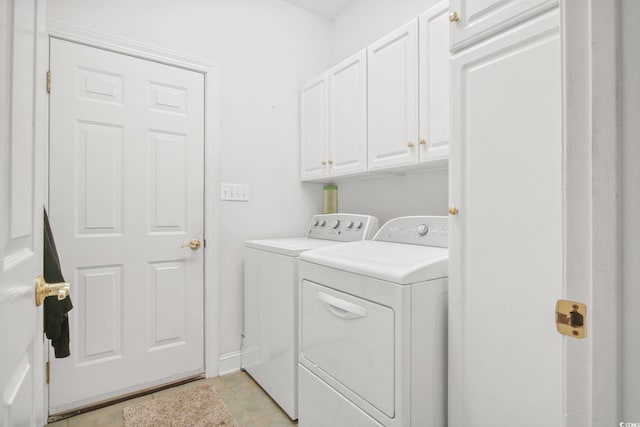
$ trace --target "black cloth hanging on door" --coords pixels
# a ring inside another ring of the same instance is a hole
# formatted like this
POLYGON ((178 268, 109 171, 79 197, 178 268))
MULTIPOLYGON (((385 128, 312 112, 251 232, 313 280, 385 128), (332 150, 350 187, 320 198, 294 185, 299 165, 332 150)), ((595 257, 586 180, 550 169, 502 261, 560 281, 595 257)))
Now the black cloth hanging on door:
MULTIPOLYGON (((73 307, 70 296, 62 300, 58 300, 57 296, 52 296, 44 298, 44 332, 54 348, 56 358, 64 358, 70 355, 69 340, 69 326, 68 313, 73 307)), ((46 210, 44 210, 44 240, 43 269, 45 281, 49 283, 54 283, 65 282, 61 269, 58 255, 46 210)))

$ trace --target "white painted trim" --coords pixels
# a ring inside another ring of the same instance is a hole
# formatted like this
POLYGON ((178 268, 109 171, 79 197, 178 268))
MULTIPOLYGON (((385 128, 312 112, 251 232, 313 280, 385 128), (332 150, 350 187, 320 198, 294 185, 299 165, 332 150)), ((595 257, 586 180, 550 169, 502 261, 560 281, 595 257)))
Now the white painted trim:
POLYGON ((227 353, 220 356, 219 363, 219 375, 223 375, 238 371, 241 367, 242 351, 235 351, 233 352, 227 353))
POLYGON ((619 324, 620 270, 619 261, 620 219, 619 192, 618 99, 617 89, 618 61, 618 0, 591 0, 586 3, 563 0, 561 4, 563 19, 563 63, 565 154, 565 282, 563 298, 587 303, 587 337, 584 341, 565 338, 565 427, 594 427, 602 425, 617 425, 620 421, 620 328, 619 324))
MULTIPOLYGON (((43 216, 41 203, 48 207, 48 137, 49 98, 46 89, 46 73, 49 67, 49 42, 46 32, 47 0, 36 0, 36 26, 35 77, 34 88, 35 92, 34 149, 34 166, 35 170, 34 183, 34 199, 36 203, 33 207, 40 229, 39 238, 43 238, 43 216)), ((40 406, 41 410, 35 421, 36 425, 46 424, 48 415, 48 388, 46 382, 45 362, 49 360, 47 356, 50 344, 43 331, 43 320, 44 310, 40 309, 37 313, 37 333, 33 352, 34 376, 34 387, 35 405, 40 406)), ((37 243, 36 247, 43 251, 43 241, 37 243)))
POLYGON ((587 329, 588 338, 582 341, 563 337, 564 395, 565 427, 591 427, 592 392, 591 371, 591 306, 592 233, 591 202, 591 102, 591 57, 589 49, 584 49, 590 39, 590 15, 588 7, 569 0, 565 0, 561 2, 561 22, 563 83, 564 196, 563 219, 564 223, 563 252, 564 288, 558 298, 583 302, 588 306, 587 329))
POLYGON ((205 81, 205 133, 205 230, 206 248, 204 248, 204 335, 205 347, 204 354, 205 374, 208 378, 219 374, 219 270, 219 205, 218 196, 220 163, 219 132, 219 64, 209 60, 186 55, 147 44, 96 32, 84 28, 53 21, 47 21, 47 31, 50 38, 57 38, 143 59, 149 60, 202 73, 205 81))
POLYGON ((591 50, 592 56, 591 79, 591 103, 592 129, 591 139, 592 161, 592 205, 593 209, 592 224, 592 302, 591 311, 592 351, 592 426, 618 425, 621 420, 620 375, 620 321, 621 305, 619 299, 621 294, 620 235, 621 216, 619 172, 620 155, 619 132, 619 95, 618 91, 619 63, 619 0, 591 0, 591 50))
POLYGON ((101 33, 96 32, 82 27, 67 24, 53 20, 47 20, 47 31, 49 36, 65 40, 99 48, 144 59, 201 72, 206 73, 219 66, 218 64, 210 60, 183 54, 179 52, 161 48, 153 45, 101 33))

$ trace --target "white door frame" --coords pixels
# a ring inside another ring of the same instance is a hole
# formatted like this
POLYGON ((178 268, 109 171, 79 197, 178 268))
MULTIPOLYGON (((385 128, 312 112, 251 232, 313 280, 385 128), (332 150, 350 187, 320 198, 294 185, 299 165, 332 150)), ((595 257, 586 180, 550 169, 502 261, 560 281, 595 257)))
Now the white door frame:
POLYGON ((621 421, 620 354, 621 348, 619 312, 621 291, 620 252, 620 235, 621 211, 618 197, 620 186, 618 127, 618 96, 617 92, 619 32, 618 17, 618 0, 590 0, 586 2, 563 0, 561 4, 563 51, 563 61, 565 165, 565 238, 564 259, 565 279, 564 298, 587 303, 587 340, 565 339, 565 427, 586 427, 606 425, 618 425, 621 421))
MULTIPOLYGON (((50 38, 56 38, 135 57, 153 61, 201 73, 204 75, 205 87, 205 115, 204 120, 205 154, 204 217, 205 221, 204 232, 206 244, 204 255, 204 351, 205 376, 210 377, 219 375, 219 254, 219 206, 218 197, 220 161, 219 154, 219 65, 213 61, 189 56, 150 45, 99 33, 79 27, 49 20, 47 24, 47 31, 50 38)), ((52 82, 52 90, 55 90, 55 75, 52 82)), ((45 194, 48 194, 48 181, 45 194)), ((47 150, 47 160, 49 155, 47 150)))

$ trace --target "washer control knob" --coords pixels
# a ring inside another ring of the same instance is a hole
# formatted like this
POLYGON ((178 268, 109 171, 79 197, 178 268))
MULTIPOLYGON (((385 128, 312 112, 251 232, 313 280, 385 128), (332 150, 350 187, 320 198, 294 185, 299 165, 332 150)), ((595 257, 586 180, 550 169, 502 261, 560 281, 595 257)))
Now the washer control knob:
POLYGON ((340 224, 340 220, 336 219, 332 221, 334 222, 329 226, 333 229, 337 229, 340 224))
POLYGON ((348 229, 351 229, 354 225, 353 221, 347 221, 346 226, 344 226, 348 229))
POLYGON ((421 224, 417 226, 417 231, 418 235, 423 236, 427 234, 429 230, 429 227, 425 224, 421 224))
POLYGON ((323 227, 326 225, 326 221, 325 220, 321 220, 320 222, 320 226, 323 227))
POLYGON ((315 219, 314 220, 312 224, 313 228, 314 227, 318 226, 319 222, 319 220, 315 219))
POLYGON ((363 226, 363 222, 359 221, 357 225, 356 224, 356 229, 361 229, 363 226))

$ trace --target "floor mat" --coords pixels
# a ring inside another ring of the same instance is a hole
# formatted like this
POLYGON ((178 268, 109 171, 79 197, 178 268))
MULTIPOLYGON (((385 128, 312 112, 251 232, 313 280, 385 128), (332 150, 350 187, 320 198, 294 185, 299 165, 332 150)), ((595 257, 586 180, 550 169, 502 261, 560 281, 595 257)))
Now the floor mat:
POLYGON ((207 384, 187 389, 181 390, 166 396, 141 402, 124 408, 124 427, 239 427, 215 389, 212 385, 207 384))

